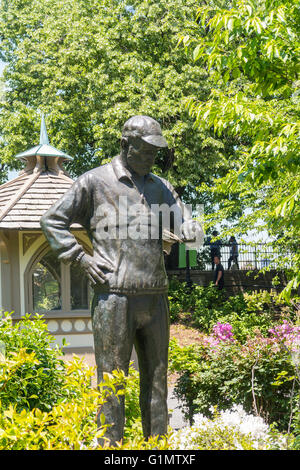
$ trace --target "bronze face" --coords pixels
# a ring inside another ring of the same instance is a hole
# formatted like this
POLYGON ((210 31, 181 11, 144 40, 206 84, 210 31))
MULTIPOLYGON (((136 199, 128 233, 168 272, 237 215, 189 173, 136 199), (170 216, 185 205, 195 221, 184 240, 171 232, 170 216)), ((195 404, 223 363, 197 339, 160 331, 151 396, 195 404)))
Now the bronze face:
POLYGON ((140 176, 143 176, 149 173, 154 164, 155 160, 158 150, 158 148, 144 141, 140 138, 130 138, 128 144, 128 149, 126 157, 128 166, 136 173, 140 176))

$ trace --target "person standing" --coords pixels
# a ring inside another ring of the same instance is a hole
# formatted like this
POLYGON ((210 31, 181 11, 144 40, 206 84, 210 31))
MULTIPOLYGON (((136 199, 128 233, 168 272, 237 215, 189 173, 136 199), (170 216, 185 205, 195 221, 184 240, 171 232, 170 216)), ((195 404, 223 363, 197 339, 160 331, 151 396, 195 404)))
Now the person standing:
POLYGON ((228 270, 230 270, 232 261, 235 264, 237 269, 239 269, 238 260, 238 244, 234 236, 231 236, 229 240, 230 254, 228 261, 228 270))
POLYGON ((224 287, 224 269, 220 261, 220 257, 219 256, 215 256, 214 258, 214 262, 216 266, 216 268, 214 272, 214 282, 216 287, 220 290, 222 290, 224 287))
MULTIPOLYGON (((220 260, 221 256, 221 240, 219 240, 211 241, 211 237, 209 240, 210 252, 211 258, 211 262, 212 270, 214 270, 215 265, 214 261, 214 257, 217 256, 218 256, 220 260)), ((218 233, 215 229, 212 233, 213 238, 216 238, 218 235, 218 233)))

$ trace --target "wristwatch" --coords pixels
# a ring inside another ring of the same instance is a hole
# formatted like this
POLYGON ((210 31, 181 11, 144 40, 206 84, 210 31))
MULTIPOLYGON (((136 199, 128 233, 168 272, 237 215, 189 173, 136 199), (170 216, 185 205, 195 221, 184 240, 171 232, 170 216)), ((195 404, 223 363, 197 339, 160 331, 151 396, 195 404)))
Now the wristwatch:
POLYGON ((85 252, 83 251, 79 253, 75 259, 76 262, 80 262, 80 261, 85 254, 85 252))

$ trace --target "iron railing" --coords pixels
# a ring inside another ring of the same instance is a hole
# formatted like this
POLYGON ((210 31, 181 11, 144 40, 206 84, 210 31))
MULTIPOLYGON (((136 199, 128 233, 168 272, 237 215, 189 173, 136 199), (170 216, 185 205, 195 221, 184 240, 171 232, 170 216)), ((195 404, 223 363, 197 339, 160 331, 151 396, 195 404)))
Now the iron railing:
MULTIPOLYGON (((242 243, 238 245, 238 252, 237 265, 232 261, 229 263, 231 248, 229 244, 220 244, 221 262, 224 268, 225 269, 256 270, 260 270, 264 268, 276 269, 289 268, 292 266, 292 252, 288 250, 284 251, 278 247, 275 247, 270 244, 265 243, 247 244, 242 243)), ((197 255, 197 266, 191 266, 192 269, 208 270, 212 270, 211 253, 210 245, 204 245, 199 251, 197 255)))

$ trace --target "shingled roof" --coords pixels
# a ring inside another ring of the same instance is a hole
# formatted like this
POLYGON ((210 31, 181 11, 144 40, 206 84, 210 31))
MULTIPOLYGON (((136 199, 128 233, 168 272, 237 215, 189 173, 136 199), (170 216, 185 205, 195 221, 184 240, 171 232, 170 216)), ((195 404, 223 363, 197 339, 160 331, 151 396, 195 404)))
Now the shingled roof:
POLYGON ((40 225, 39 221, 42 215, 70 188, 73 183, 72 178, 67 174, 62 165, 63 161, 72 157, 50 146, 45 125, 44 117, 42 117, 40 141, 40 144, 16 156, 24 160, 27 165, 25 169, 21 171, 18 177, 0 186, 0 229, 15 229, 24 230, 40 229, 40 225))

